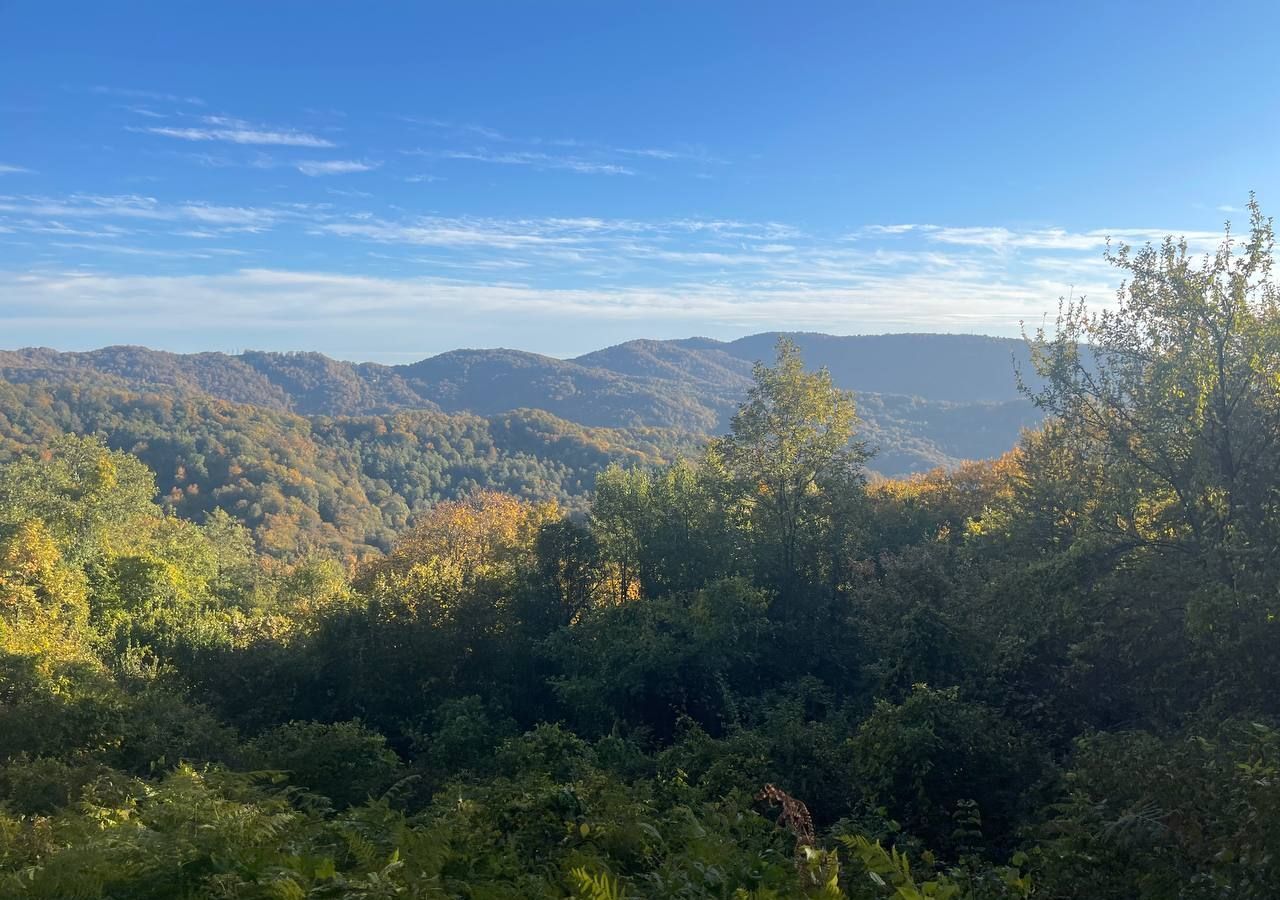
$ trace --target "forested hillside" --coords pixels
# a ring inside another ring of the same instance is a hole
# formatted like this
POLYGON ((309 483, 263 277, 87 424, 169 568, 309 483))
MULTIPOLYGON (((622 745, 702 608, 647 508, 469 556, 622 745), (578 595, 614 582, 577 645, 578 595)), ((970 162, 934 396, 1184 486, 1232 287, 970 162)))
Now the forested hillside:
POLYGON ((539 411, 519 410, 487 417, 426 411, 409 411, 375 416, 305 417, 267 407, 214 400, 201 393, 137 394, 121 389, 39 381, 28 383, 0 383, 0 460, 52 443, 62 434, 101 435, 109 447, 136 455, 154 472, 164 510, 199 523, 217 509, 247 525, 262 551, 288 559, 316 551, 331 551, 344 559, 386 550, 412 519, 438 501, 461 497, 476 489, 495 489, 533 500, 555 500, 568 512, 582 512, 596 475, 612 463, 653 464, 672 460, 694 446, 694 437, 656 429, 584 428, 539 411))
MULTIPOLYGON (((430 507, 387 553, 346 565, 321 552, 286 560, 256 551, 251 534, 231 517, 157 489, 149 428, 191 435, 183 466, 282 466, 320 422, 275 409, 269 436, 254 437, 267 407, 160 397, 95 399, 102 388, 8 386, 23 416, 4 425, 21 447, 0 474, 0 896, 18 898, 772 898, 1266 900, 1280 893, 1280 298, 1272 281, 1273 230, 1253 206, 1252 233, 1201 263, 1174 242, 1111 256, 1127 281, 1117 306, 1098 315, 1075 301, 1031 344, 1032 398, 1050 420, 1003 457, 895 480, 870 480, 855 399, 825 371, 806 370, 798 344, 780 339, 772 365, 758 365, 729 428, 685 460, 604 467, 580 521, 554 502, 483 490, 430 507), (98 415, 124 417, 142 456, 57 432, 98 415)), ((423 413, 333 423, 349 472, 394 471, 398 445, 449 438, 442 462, 461 466, 485 445, 498 469, 522 439, 538 447, 571 429, 552 420, 455 419, 423 413)), ((662 368, 667 351, 647 353, 631 364, 662 368)))
MULTIPOLYGON (((132 392, 194 394, 306 416, 366 416, 421 409, 488 416, 520 409, 537 409, 589 428, 653 428, 680 432, 698 438, 722 432, 749 386, 752 363, 769 358, 777 335, 760 335, 725 343, 702 339, 679 341, 634 341, 568 361, 509 350, 459 350, 403 366, 344 363, 314 353, 174 354, 132 347, 116 347, 84 353, 60 353, 45 349, 0 352, 0 377, 14 383, 42 382, 111 388, 132 392)), ((866 436, 878 452, 872 469, 890 477, 1005 453, 1016 441, 1021 428, 1038 423, 1041 416, 1015 389, 1015 363, 1026 367, 1026 346, 1020 341, 963 335, 897 335, 850 337, 792 334, 813 368, 828 367, 837 386, 859 393, 866 436)))
MULTIPOLYGON (((62 433, 98 435, 112 448, 135 454, 154 471, 166 510, 196 521, 218 508, 248 526, 261 550, 289 560, 319 549, 353 558, 388 549, 397 535, 433 503, 488 488, 535 500, 555 500, 569 512, 583 513, 595 476, 611 463, 655 464, 683 458, 724 428, 751 384, 752 359, 772 353, 761 337, 723 344, 711 341, 634 341, 569 362, 511 351, 456 351, 403 367, 348 364, 316 354, 174 354, 128 347, 76 353, 35 350, 0 352, 0 461, 62 433)), ((1024 343, 964 336, 912 335, 857 338, 800 335, 798 340, 848 383, 887 383, 897 379, 912 389, 924 387, 912 365, 956 366, 964 373, 935 392, 955 396, 971 391, 976 402, 958 402, 902 393, 860 393, 861 437, 876 451, 869 465, 875 473, 902 474, 1004 454, 1041 417, 1030 402, 1015 397, 1014 359, 1027 355, 1024 343)))

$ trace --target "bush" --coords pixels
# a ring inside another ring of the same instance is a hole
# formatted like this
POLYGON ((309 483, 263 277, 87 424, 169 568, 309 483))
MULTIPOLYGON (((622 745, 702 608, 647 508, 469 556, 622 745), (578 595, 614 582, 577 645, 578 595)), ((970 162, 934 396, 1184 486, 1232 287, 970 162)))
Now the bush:
POLYGON ((281 770, 289 773, 292 783, 327 797, 339 808, 355 805, 382 794, 403 775, 400 758, 388 748, 382 735, 366 728, 358 721, 330 724, 294 721, 270 730, 250 742, 247 749, 246 762, 253 768, 281 770))
POLYGON ((852 739, 854 783, 861 787, 864 801, 871 807, 884 807, 904 828, 937 850, 957 855, 980 842, 998 854, 1008 852, 1017 828, 1035 804, 1036 787, 1046 779, 1049 770, 1028 738, 1011 722, 988 707, 963 700, 956 689, 936 690, 919 684, 900 706, 881 701, 852 739))

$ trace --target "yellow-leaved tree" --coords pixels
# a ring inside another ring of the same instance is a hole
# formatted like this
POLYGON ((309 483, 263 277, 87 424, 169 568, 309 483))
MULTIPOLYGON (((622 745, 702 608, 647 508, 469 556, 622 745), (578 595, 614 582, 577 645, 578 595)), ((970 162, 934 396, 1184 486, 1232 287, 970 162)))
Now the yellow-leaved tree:
POLYGON ((441 619, 451 616, 469 597, 486 596, 497 599, 511 596, 521 572, 534 568, 536 539, 542 526, 559 520, 562 514, 555 503, 531 503, 510 495, 491 491, 478 491, 462 499, 438 504, 398 543, 389 556, 366 565, 356 578, 356 586, 370 595, 422 618, 441 619))

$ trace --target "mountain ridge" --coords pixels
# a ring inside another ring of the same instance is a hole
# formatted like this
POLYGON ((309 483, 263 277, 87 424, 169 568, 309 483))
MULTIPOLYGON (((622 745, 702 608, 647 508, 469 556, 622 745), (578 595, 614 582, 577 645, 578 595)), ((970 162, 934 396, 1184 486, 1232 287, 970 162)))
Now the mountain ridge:
POLYGON ((827 367, 837 385, 857 393, 866 436, 882 450, 874 466, 886 475, 899 475, 1005 451, 1015 443, 1020 429, 1039 421, 1039 415, 1017 390, 1013 369, 1028 362, 1027 346, 1017 339, 931 333, 839 336, 813 332, 765 332, 725 342, 703 337, 670 340, 634 339, 566 360, 516 349, 454 349, 407 364, 353 363, 312 351, 247 351, 235 355, 213 351, 185 354, 126 345, 72 353, 37 347, 0 352, 0 377, 9 382, 91 383, 123 390, 193 394, 305 416, 367 416, 419 410, 492 416, 520 409, 537 409, 581 426, 605 428, 660 428, 693 435, 711 435, 723 430, 750 386, 753 363, 770 360, 779 335, 795 341, 810 368, 827 367))

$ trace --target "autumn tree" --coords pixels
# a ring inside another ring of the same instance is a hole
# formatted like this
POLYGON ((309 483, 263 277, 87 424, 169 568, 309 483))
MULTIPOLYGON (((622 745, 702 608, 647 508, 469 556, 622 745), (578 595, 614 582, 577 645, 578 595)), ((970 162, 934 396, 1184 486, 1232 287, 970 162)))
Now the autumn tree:
POLYGON ((156 493, 154 474, 134 456, 110 450, 96 438, 64 435, 38 454, 26 455, 0 469, 0 525, 13 525, 39 520, 70 562, 82 563, 103 550, 106 545, 126 534, 130 523, 158 515, 159 510, 152 501, 156 493))
POLYGON ((0 633, 5 639, 0 642, 6 649, 13 649, 6 639, 26 630, 40 645, 50 645, 66 635, 76 636, 87 622, 86 586, 83 573, 67 566, 54 541, 39 521, 29 521, 13 529, 9 535, 0 538, 0 633))
POLYGON ((462 500, 442 502, 431 510, 405 535, 386 558, 367 564, 358 575, 356 585, 367 592, 412 606, 423 615, 450 615, 466 597, 481 593, 497 597, 511 592, 522 571, 535 566, 535 542, 542 526, 561 518, 555 503, 529 503, 510 495, 489 491, 476 491, 462 500))

